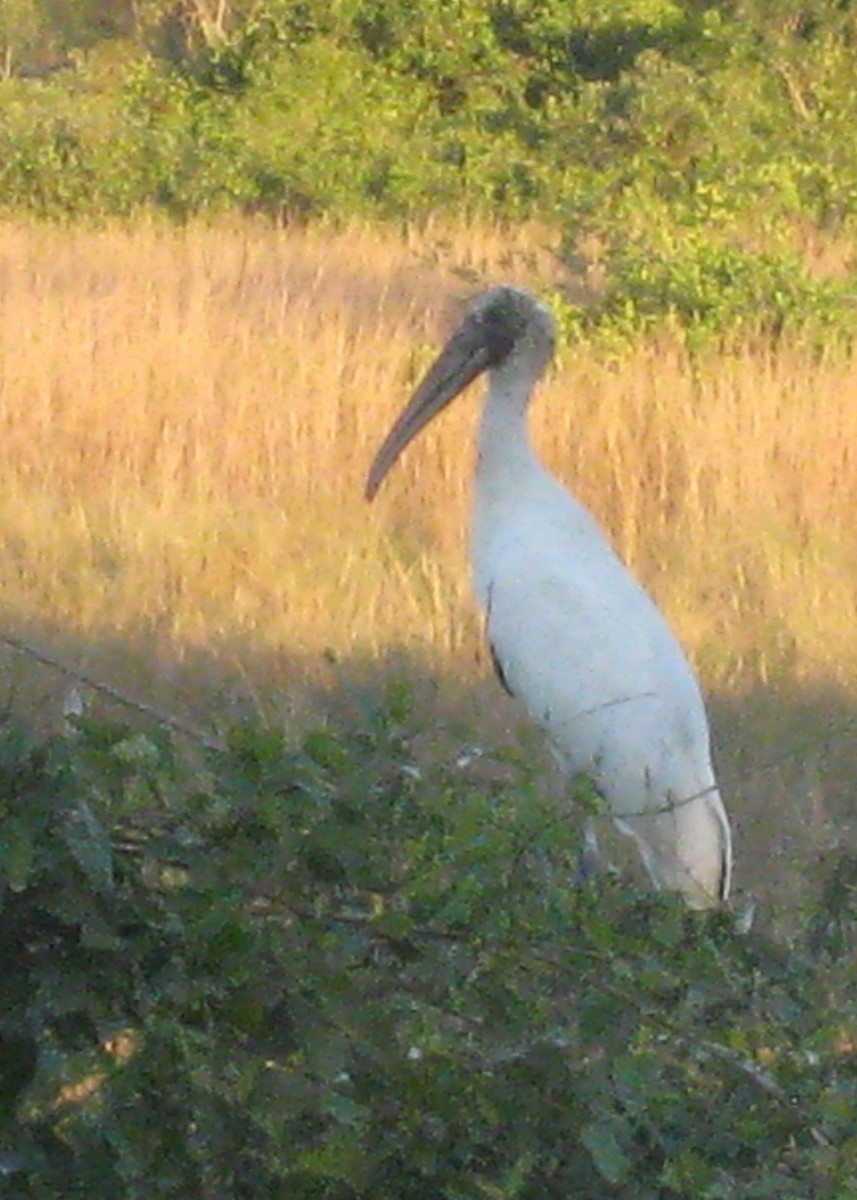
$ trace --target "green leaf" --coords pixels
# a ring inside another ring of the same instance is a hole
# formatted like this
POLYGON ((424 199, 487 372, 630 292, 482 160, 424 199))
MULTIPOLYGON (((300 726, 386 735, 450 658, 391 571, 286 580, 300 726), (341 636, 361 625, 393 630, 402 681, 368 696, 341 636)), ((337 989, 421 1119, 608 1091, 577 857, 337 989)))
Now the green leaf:
POLYGON ((330 769, 343 769, 347 767, 349 762, 349 757, 340 740, 333 734, 326 730, 315 730, 308 733, 304 740, 304 752, 319 766, 330 769))
POLYGON ((4 878, 9 888, 16 892, 23 891, 29 882, 34 860, 34 847, 33 832, 30 824, 19 816, 5 819, 0 826, 0 877, 4 878))
POLYGON ((140 733, 125 738, 112 747, 111 752, 112 757, 124 765, 139 768, 152 768, 157 766, 161 759, 161 752, 152 739, 144 734, 140 733))
POLYGON ((90 883, 99 891, 110 890, 114 881, 112 848, 108 834, 84 801, 80 801, 64 815, 63 832, 64 840, 75 860, 90 883))
POLYGON ((617 1184, 627 1177, 631 1170, 632 1164, 617 1137, 617 1132, 624 1127, 624 1123, 612 1118, 608 1118, 588 1124, 581 1133, 581 1141, 590 1154, 599 1173, 611 1184, 617 1184))

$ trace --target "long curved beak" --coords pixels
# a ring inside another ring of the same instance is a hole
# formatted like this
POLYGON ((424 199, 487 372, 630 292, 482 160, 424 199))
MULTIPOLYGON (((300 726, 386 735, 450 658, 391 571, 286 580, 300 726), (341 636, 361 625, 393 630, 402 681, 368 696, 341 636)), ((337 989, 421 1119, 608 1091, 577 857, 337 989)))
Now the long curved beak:
POLYGON ((403 451, 422 429, 480 374, 489 366, 488 349, 484 337, 473 323, 465 322, 448 342, 426 374, 379 449, 368 474, 365 490, 366 499, 372 501, 384 479, 403 451))

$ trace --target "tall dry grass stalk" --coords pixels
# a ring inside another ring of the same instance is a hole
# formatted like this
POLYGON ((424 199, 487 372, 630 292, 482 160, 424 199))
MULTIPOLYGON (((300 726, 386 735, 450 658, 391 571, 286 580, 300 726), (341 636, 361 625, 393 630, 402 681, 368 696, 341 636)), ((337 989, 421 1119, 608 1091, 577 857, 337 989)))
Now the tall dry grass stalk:
MULTIPOLYGON (((372 666, 397 648, 480 697, 485 673, 466 572, 465 533, 474 400, 460 402, 413 448, 372 509, 362 503, 362 482, 373 450, 445 331, 454 307, 481 282, 565 283, 549 231, 432 228, 400 235, 364 228, 277 231, 251 223, 178 229, 152 223, 92 232, 0 225, 0 626, 36 636, 83 666, 172 705, 229 713, 236 695, 253 703, 294 697, 323 674, 330 658, 372 666)), ((768 716, 767 696, 788 694, 792 721, 812 689, 821 726, 855 694, 857 671, 857 364, 816 365, 786 348, 691 363, 674 347, 650 345, 617 366, 570 347, 544 387, 533 414, 535 438, 547 461, 600 517, 625 557, 666 608, 721 708, 727 761, 744 762, 747 705, 768 716)), ((763 782, 758 806, 771 803, 771 787, 763 782)))

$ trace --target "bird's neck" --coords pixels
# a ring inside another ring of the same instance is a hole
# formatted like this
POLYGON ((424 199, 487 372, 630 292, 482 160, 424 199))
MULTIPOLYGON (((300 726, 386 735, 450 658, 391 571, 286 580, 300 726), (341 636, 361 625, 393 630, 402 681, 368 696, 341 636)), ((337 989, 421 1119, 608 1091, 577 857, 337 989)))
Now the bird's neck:
POLYGON ((484 404, 478 438, 478 456, 476 476, 477 489, 485 493, 499 492, 508 495, 541 468, 530 441, 527 414, 531 389, 513 377, 505 377, 499 373, 490 379, 488 392, 484 404))

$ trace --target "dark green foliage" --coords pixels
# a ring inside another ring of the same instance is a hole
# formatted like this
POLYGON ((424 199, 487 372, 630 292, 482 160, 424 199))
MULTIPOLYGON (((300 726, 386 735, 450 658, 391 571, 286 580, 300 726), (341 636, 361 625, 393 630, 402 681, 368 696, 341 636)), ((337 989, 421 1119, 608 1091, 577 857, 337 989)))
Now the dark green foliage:
POLYGON ((567 334, 576 337, 586 334, 629 341, 665 328, 691 351, 716 341, 725 346, 758 342, 774 347, 786 335, 793 346, 800 342, 818 355, 849 347, 853 341, 855 298, 852 279, 822 280, 812 277, 795 254, 750 252, 734 244, 713 242, 699 233, 688 233, 676 240, 660 237, 632 237, 616 232, 604 253, 605 287, 602 295, 585 311, 565 304, 559 294, 553 301, 567 334))
POLYGON ((795 253, 795 231, 847 231, 857 219, 856 48, 853 5, 827 0, 807 4, 681 3, 677 0, 459 0, 452 5, 431 0, 275 0, 262 6, 246 0, 59 5, 47 0, 12 0, 0 19, 0 195, 3 208, 52 218, 120 216, 155 207, 179 219, 238 208, 286 219, 363 215, 415 220, 439 211, 506 220, 535 215, 565 226, 570 255, 579 266, 595 241, 606 259, 611 286, 579 327, 636 336, 659 325, 732 337, 762 308, 756 334, 808 326, 815 341, 850 337, 853 313, 841 300, 856 286, 849 263, 842 282, 807 281, 795 253))
POLYGON ((507 764, 507 783, 469 783, 456 767, 417 768, 411 756, 406 695, 398 695, 350 728, 319 728, 295 751, 274 731, 246 726, 233 731, 228 749, 191 773, 160 735, 84 725, 75 736, 38 745, 7 729, 0 741, 0 1162, 6 1196, 55 1198, 262 1197, 399 1200, 627 1198, 842 1197, 857 1187, 853 1118, 857 1072, 853 938, 854 864, 840 861, 806 945, 780 946, 734 933, 727 917, 690 914, 668 897, 638 896, 608 879, 580 892, 569 886, 577 853, 573 821, 539 793, 526 767, 507 764))
POLYGON ((180 192, 182 213, 240 204, 291 213, 298 193, 307 210, 345 215, 357 211, 416 216, 442 207, 498 214, 539 213, 576 220, 587 211, 628 220, 634 209, 647 224, 665 204, 672 218, 718 226, 736 219, 841 222, 852 217, 857 193, 853 142, 855 53, 851 25, 840 4, 820 4, 800 22, 762 6, 683 5, 670 0, 539 0, 458 0, 456 5, 368 0, 316 4, 287 0, 267 4, 125 5, 81 7, 71 23, 44 0, 16 0, 25 9, 5 33, 11 53, 27 28, 32 65, 52 47, 59 72, 47 80, 12 79, 3 85, 1 132, 22 164, 3 168, 4 202, 52 211, 121 212, 147 204, 172 205, 180 192), (52 159, 53 115, 59 106, 73 123, 77 150, 73 162, 52 159), (89 173, 86 199, 41 181, 45 172, 89 173), (347 161, 337 188, 327 186, 330 153, 347 161), (30 165, 33 193, 17 178, 30 165), (204 18, 217 10, 229 18, 216 25, 204 18), (161 163, 160 173, 143 169, 149 157, 161 163))

